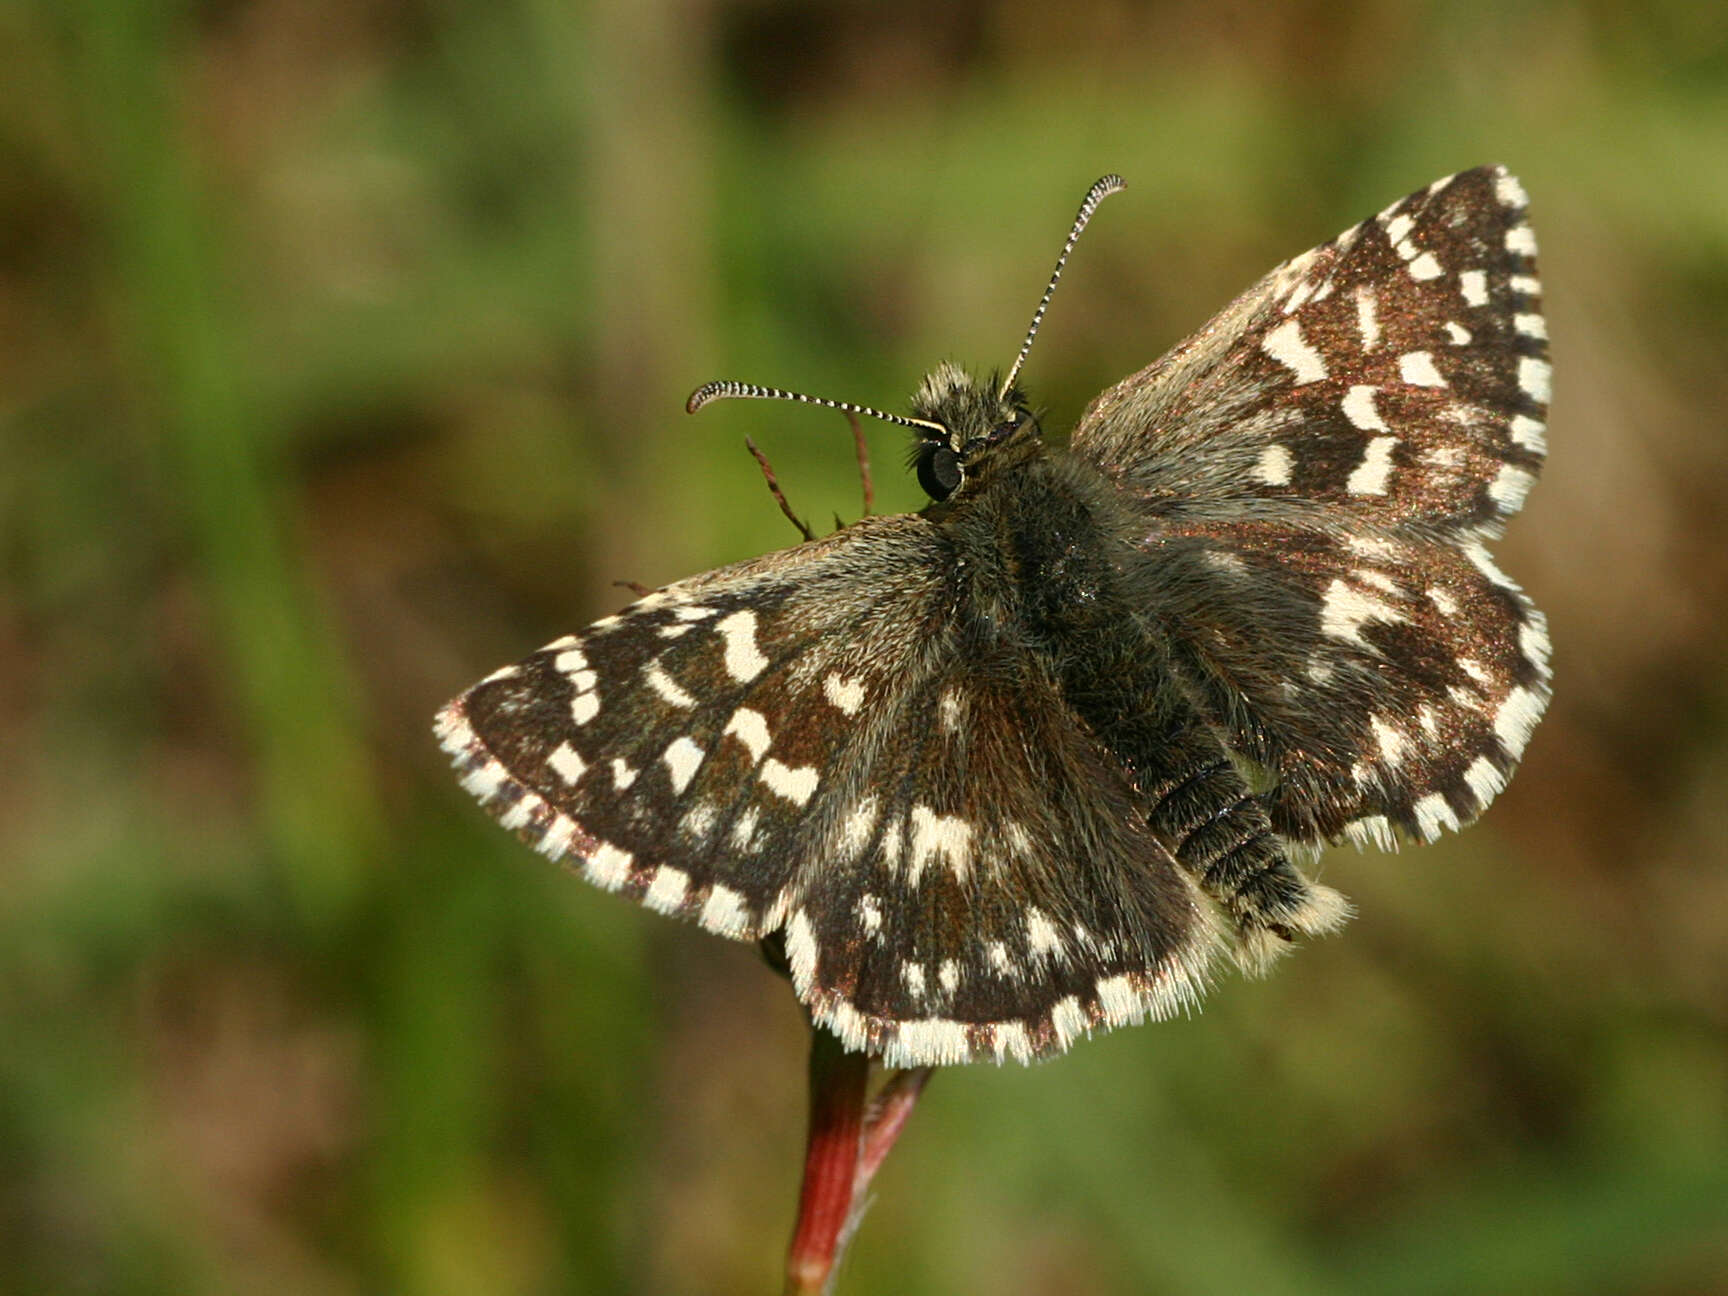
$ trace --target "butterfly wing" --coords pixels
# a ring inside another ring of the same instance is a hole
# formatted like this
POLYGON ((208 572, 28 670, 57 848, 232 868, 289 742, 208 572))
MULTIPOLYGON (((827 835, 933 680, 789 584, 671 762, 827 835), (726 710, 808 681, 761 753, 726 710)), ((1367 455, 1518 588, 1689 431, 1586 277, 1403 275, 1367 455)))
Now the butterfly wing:
POLYGON ((1391 843, 1394 829, 1425 839, 1475 818, 1508 779, 1549 696, 1548 641, 1543 618, 1483 547, 1520 506, 1542 463, 1550 370, 1524 190, 1503 168, 1483 168, 1443 179, 1269 274, 1194 336, 1094 401, 1072 437, 1072 450, 1111 476, 1135 513, 1138 546, 1157 562, 1148 602, 1191 693, 1241 754, 1265 769, 1274 825, 1297 841, 1349 836, 1391 843))
POLYGON ((1193 998, 1215 940, 1207 906, 1194 883, 1134 810, 1136 794, 1120 767, 1070 710, 1040 662, 1000 646, 982 658, 964 636, 956 563, 940 528, 922 517, 868 519, 829 538, 671 586, 490 676, 443 710, 438 730, 469 788, 508 827, 601 886, 734 939, 782 939, 795 988, 819 1023, 898 1066, 1037 1056, 1059 1051, 1089 1029, 1166 1015, 1193 998))

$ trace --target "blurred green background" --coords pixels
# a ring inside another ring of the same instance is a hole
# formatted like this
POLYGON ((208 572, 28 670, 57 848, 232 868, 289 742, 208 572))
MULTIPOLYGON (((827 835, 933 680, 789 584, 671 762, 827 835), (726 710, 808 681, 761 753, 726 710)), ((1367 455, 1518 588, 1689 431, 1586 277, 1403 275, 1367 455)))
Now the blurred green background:
MULTIPOLYGON (((562 876, 485 819, 451 780, 427 729, 435 707, 485 672, 623 602, 616 580, 656 584, 792 541, 740 442, 753 433, 803 514, 855 516, 857 484, 844 422, 792 406, 727 403, 688 421, 683 396, 718 375, 896 407, 934 361, 1008 362, 1084 186, 1108 169, 1129 177, 1081 246, 1025 376, 1057 429, 1269 267, 1445 172, 1503 160, 1534 194, 1557 369, 1550 469, 1499 553, 1552 618, 1559 691, 1516 782, 1476 830, 1400 857, 1338 852, 1324 867, 1361 916, 1257 983, 1226 977, 1200 1017, 1096 1039, 1049 1066, 942 1073, 884 1173, 843 1293, 1722 1293, 1728 1270, 1728 9, 1698 2, 1454 4, 974 0, 951 5, 518 0, 2 0, 0 32, 0 1291, 84 1293, 759 1293, 776 1290, 802 1150, 804 1026, 789 993, 749 950, 661 920, 562 876)), ((871 427, 884 508, 915 507, 897 428, 871 427)))

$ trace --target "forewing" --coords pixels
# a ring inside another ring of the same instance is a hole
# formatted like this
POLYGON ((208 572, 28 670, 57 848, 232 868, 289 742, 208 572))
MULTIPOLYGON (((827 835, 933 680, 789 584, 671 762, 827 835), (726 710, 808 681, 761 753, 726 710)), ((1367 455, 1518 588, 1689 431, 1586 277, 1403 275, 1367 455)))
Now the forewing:
POLYGON ((929 672, 926 647, 946 617, 942 551, 935 530, 915 517, 869 519, 823 540, 672 585, 499 671, 447 705, 438 720, 438 735, 462 772, 464 785, 506 826, 553 859, 565 858, 591 882, 734 939, 759 939, 784 920, 775 903, 803 861, 799 852, 822 780, 837 751, 865 735, 867 709, 929 672))
POLYGON ((1146 604, 1196 699, 1235 748, 1270 772, 1273 821, 1290 837, 1391 840, 1393 828, 1424 839, 1474 818, 1505 783, 1549 697, 1548 641, 1543 619, 1483 548, 1522 503, 1543 458, 1550 369, 1524 191, 1503 168, 1483 168, 1440 180, 1269 275, 1168 356, 1098 397, 1075 432, 1072 448, 1114 478, 1134 515, 1138 546, 1150 557, 1146 604))
POLYGON ((1483 168, 1449 177, 1409 196, 1322 246, 1275 269, 1206 326, 1158 361, 1097 397, 1076 428, 1071 448, 1095 462, 1156 516, 1229 522, 1273 511, 1337 525, 1345 519, 1382 529, 1413 527, 1434 535, 1489 532, 1519 508, 1545 453, 1544 429, 1550 373, 1525 193, 1504 168, 1483 168))

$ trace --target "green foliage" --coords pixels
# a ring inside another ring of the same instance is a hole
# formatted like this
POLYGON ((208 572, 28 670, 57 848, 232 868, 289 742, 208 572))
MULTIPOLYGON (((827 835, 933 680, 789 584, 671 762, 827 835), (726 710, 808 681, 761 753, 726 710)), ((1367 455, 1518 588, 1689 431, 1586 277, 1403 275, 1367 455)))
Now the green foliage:
MULTIPOLYGON (((617 579, 654 584, 791 541, 739 440, 759 440, 802 515, 856 514, 857 485, 844 423, 797 407, 725 404, 686 422, 683 395, 723 375, 896 408, 932 362, 1007 363, 1085 184, 1109 169, 1129 177, 1073 261, 1025 377, 1061 428, 1102 385, 1145 363, 1271 264, 1446 171, 1503 160, 1525 177, 1543 244, 1558 382, 1551 468, 1504 553, 1555 623, 1559 692, 1516 785, 1467 837, 1396 859, 1342 853, 1325 868, 1362 916, 1260 984, 1224 978, 1201 1017, 1104 1038, 1047 1067, 940 1074, 884 1176, 842 1291, 1044 1293, 1710 1292, 1728 1286, 1728 870, 1724 522, 1728 512, 1728 22, 1699 4, 1342 5, 1236 10, 1201 3, 939 6, 283 0, 0 5, 0 714, 7 732, 0 847, 0 1291, 760 1292, 771 1288, 793 1209, 802 1116, 803 1028, 787 991, 747 952, 640 912, 547 869, 479 815, 446 774, 427 730, 436 705, 489 669, 618 605, 617 579)), ((915 506, 894 429, 870 428, 882 507, 915 506)))

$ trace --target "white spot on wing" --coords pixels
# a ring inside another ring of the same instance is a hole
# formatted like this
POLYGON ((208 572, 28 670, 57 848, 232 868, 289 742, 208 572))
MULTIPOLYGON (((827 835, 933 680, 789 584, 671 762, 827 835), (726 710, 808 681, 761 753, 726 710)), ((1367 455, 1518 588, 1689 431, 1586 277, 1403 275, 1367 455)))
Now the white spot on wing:
POLYGON ((578 725, 584 725, 594 718, 600 711, 600 702, 597 694, 592 692, 575 695, 571 703, 571 712, 574 723, 578 725))
POLYGON ((1401 376, 1405 382, 1415 386, 1444 387, 1448 385, 1435 366, 1430 352, 1419 349, 1399 357, 1399 367, 1401 376))
POLYGON ((881 930, 883 919, 880 903, 876 896, 869 893, 862 894, 857 903, 857 911, 860 924, 866 935, 874 936, 881 930))
POLYGON ((1539 695, 1524 687, 1513 688, 1495 712, 1494 727, 1496 734, 1508 753, 1514 757, 1521 755, 1544 708, 1544 703, 1539 695))
POLYGON ((944 732, 952 733, 959 727, 963 702, 957 689, 951 688, 944 692, 939 702, 940 723, 944 732))
POLYGON ((910 817, 911 839, 908 866, 908 881, 915 886, 926 866, 939 859, 945 860, 957 879, 964 880, 970 868, 972 851, 972 829, 970 824, 959 817, 939 814, 926 805, 913 805, 910 817))
POLYGON ((1280 486, 1289 485, 1294 461, 1290 452, 1284 445, 1272 444, 1263 449, 1253 471, 1255 476, 1267 485, 1280 486))
POLYGON ((750 926, 743 895, 734 889, 718 883, 712 887, 700 913, 699 923, 708 930, 727 937, 741 937, 748 932, 750 926))
POLYGON ((1425 463, 1444 470, 1455 470, 1463 466, 1465 461, 1465 451, 1463 447, 1454 445, 1432 447, 1422 452, 1421 459, 1425 463))
POLYGON ((1067 1049, 1074 1040, 1087 1033, 1089 1025, 1086 1015, 1076 996, 1068 996, 1057 1003, 1052 1009, 1051 1020, 1061 1048, 1067 1049))
POLYGON ((1487 305, 1488 295, 1485 272, 1479 269, 1462 272, 1459 276, 1460 291, 1467 304, 1474 307, 1487 305))
POLYGON ((1532 229, 1527 223, 1512 227, 1505 233, 1505 246, 1507 250, 1516 254, 1532 257, 1537 256, 1537 243, 1532 229))
POLYGON ((847 860, 856 859, 871 842, 879 812, 877 799, 873 796, 866 796, 849 811, 841 822, 840 837, 840 852, 847 860))
POLYGON ((1509 427, 1510 434, 1514 442, 1537 453, 1546 453, 1545 425, 1542 421, 1523 414, 1517 414, 1512 417, 1509 427))
POLYGON ((1223 550, 1207 550, 1202 553, 1203 560, 1215 570, 1237 576, 1245 574, 1248 570, 1248 564, 1240 555, 1223 550))
POLYGON ((896 1044, 885 1049, 884 1061, 893 1066, 928 1065, 952 1065, 965 1061, 969 1056, 966 1027, 959 1022, 938 1017, 901 1023, 896 1044))
POLYGON ((1468 329, 1454 321, 1447 321, 1444 326, 1451 344, 1460 346, 1470 344, 1473 336, 1468 329))
POLYGON ((795 988, 801 998, 806 994, 813 979, 818 953, 814 930, 805 910, 799 909, 792 916, 786 928, 786 952, 795 988))
POLYGON ((695 698, 687 692, 667 674, 658 659, 653 659, 644 668, 644 676, 650 688, 661 698, 670 705, 681 709, 689 709, 695 706, 695 698))
POLYGON ((1418 830, 1425 839, 1431 841, 1438 837, 1443 829, 1457 829, 1459 825, 1457 816, 1444 796, 1439 793, 1432 793, 1418 800, 1412 808, 1418 830))
POLYGON ((1424 252, 1409 262, 1407 268, 1411 276, 1418 281, 1428 281, 1439 277, 1445 272, 1437 259, 1430 252, 1424 252))
POLYGON ((1401 243, 1414 227, 1414 219, 1406 213, 1399 213, 1386 222, 1384 228, 1387 239, 1394 245, 1401 243))
POLYGON ((748 750, 753 763, 759 762, 768 749, 771 741, 765 715, 748 707, 738 707, 730 718, 723 733, 738 738, 748 750))
POLYGON ((1521 653, 1531 664, 1546 671, 1551 651, 1551 646, 1544 618, 1532 608, 1529 612, 1530 618, 1521 624, 1519 630, 1519 645, 1521 653))
POLYGON ((747 853, 754 850, 756 845, 755 838, 759 815, 759 810, 753 806, 745 808, 735 821, 729 835, 733 848, 738 851, 747 853))
POLYGON ((1480 542, 1473 542, 1461 546, 1461 551, 1477 570, 1493 584, 1503 589, 1516 590, 1518 586, 1497 565, 1485 547, 1480 542))
POLYGON ((1042 911, 1034 906, 1027 909, 1026 922, 1028 944, 1033 956, 1049 956, 1060 957, 1063 952, 1062 938, 1056 927, 1042 911))
POLYGON ((761 765, 760 780, 773 792, 799 806, 806 805, 819 783, 819 772, 813 767, 791 768, 771 756, 761 765))
POLYGON ((1377 389, 1371 385, 1353 385, 1348 390, 1341 404, 1341 408, 1350 422, 1358 429, 1387 431, 1387 426, 1374 405, 1374 399, 1377 389))
POLYGON ((1346 484, 1347 491, 1353 494, 1385 495, 1392 466, 1392 450, 1398 443, 1398 438, 1391 436, 1378 436, 1371 439, 1367 447, 1362 461, 1349 477, 1346 484))
POLYGON ((562 742, 547 756, 547 763, 567 784, 574 785, 586 770, 587 766, 578 753, 566 742, 562 742))
POLYGON ((859 1052, 864 1050, 868 1043, 868 1031, 863 1017, 853 1005, 843 1000, 834 1000, 828 1010, 832 1015, 828 1023, 848 1051, 859 1052))
POLYGON ((611 762, 611 770, 615 789, 621 791, 626 790, 634 783, 638 771, 621 758, 614 758, 611 762))
POLYGON ((1386 560, 1396 559, 1400 553, 1397 546, 1379 537, 1353 535, 1345 538, 1345 545, 1352 553, 1368 558, 1386 560))
POLYGON ((1521 357, 1519 362, 1518 383, 1521 389, 1535 400, 1543 404, 1548 403, 1551 397, 1551 365, 1546 361, 1530 357, 1521 357))
POLYGON ((673 914, 681 907, 689 886, 689 875, 682 870, 668 865, 662 865, 656 871, 648 889, 643 898, 643 904, 654 911, 666 914, 673 914))
POLYGON ((718 813, 714 803, 704 801, 696 804, 685 814, 679 825, 681 832, 698 842, 705 841, 712 832, 718 820, 718 813))
POLYGON ((1426 589, 1426 595, 1443 615, 1450 616, 1456 615, 1459 610, 1459 605, 1451 593, 1439 586, 1434 586, 1426 589))
POLYGON ((1112 1026, 1119 1026, 1139 1021, 1144 1016, 1145 1010, 1143 998, 1133 981, 1125 974, 1098 981, 1096 989, 1100 1005, 1107 1023, 1112 1026))
POLYGON ((559 653, 554 659, 553 664, 556 670, 566 675, 570 675, 588 668, 588 661, 580 648, 572 647, 559 653))
POLYGON ((1529 201, 1527 193, 1516 177, 1502 170, 1495 176, 1495 191, 1498 199, 1504 206, 1518 211, 1527 206, 1529 201))
POLYGON ((903 847, 903 823, 896 817, 887 821, 882 832, 880 849, 883 861, 891 874, 897 870, 903 847))
POLYGON ((482 803, 489 801, 495 796, 509 776, 503 767, 494 761, 489 762, 462 775, 460 779, 461 786, 482 803))
POLYGON ((1494 481, 1488 487, 1488 495, 1501 510, 1508 513, 1517 511, 1522 505, 1529 490, 1536 479, 1529 471, 1511 464, 1503 464, 1499 470, 1494 481))
POLYGON ((1359 847, 1372 845, 1386 852, 1397 849, 1397 837, 1390 822, 1385 815, 1371 815, 1348 822, 1343 827, 1343 835, 1359 847))
POLYGON ((768 666, 768 660, 756 645, 757 619, 755 613, 747 609, 735 612, 718 622, 716 627, 726 640, 725 665, 728 672, 736 681, 745 682, 752 680, 768 666))
POLYGON ((1370 724, 1376 738, 1383 762, 1389 766, 1395 766, 1401 762, 1408 748, 1408 740, 1403 732, 1376 714, 1370 718, 1370 724))
POLYGON ((1396 623, 1407 619, 1400 611, 1383 601, 1354 588, 1341 579, 1334 579, 1328 588, 1322 604, 1321 627, 1323 633, 1334 638, 1362 642, 1361 627, 1369 621, 1396 623))
POLYGON ((1377 317, 1377 302, 1371 286, 1364 284, 1357 287, 1355 294, 1359 333, 1363 351, 1372 350, 1378 344, 1381 334, 1380 326, 1377 317))
POLYGON ((864 701, 864 688, 862 682, 855 678, 846 678, 832 671, 824 680, 824 695, 830 703, 848 716, 856 714, 864 701))
POLYGON ((1475 796, 1479 806, 1485 807, 1505 785, 1505 775, 1486 755, 1477 758, 1465 772, 1465 781, 1475 796))
POLYGON ((1548 336, 1544 318, 1541 314, 1527 313, 1515 313, 1514 318, 1514 328, 1520 334, 1528 337, 1545 340, 1548 336))
POLYGON ((1291 318, 1266 333, 1261 344, 1262 350, 1276 361, 1291 370, 1297 386, 1321 380, 1327 377, 1327 369, 1319 352, 1304 340, 1298 319, 1291 318))
POLYGON ((993 1038, 995 1058, 1000 1062, 1004 1056, 1012 1056, 1021 1063, 1029 1062, 1033 1055, 1028 1033, 1024 1024, 1017 1021, 1006 1021, 993 1025, 993 1038))
POLYGON ((576 825, 566 816, 558 813, 538 843, 534 843, 534 849, 548 858, 554 860, 561 858, 567 851, 575 835, 576 825))
POLYGON ((584 876, 591 882, 607 890, 616 890, 623 885, 628 878, 630 868, 633 862, 633 855, 608 843, 601 843, 585 863, 583 869, 584 876))
POLYGON ((680 736, 665 749, 663 759, 668 768, 674 791, 680 795, 684 792, 705 758, 705 751, 687 736, 680 736))

